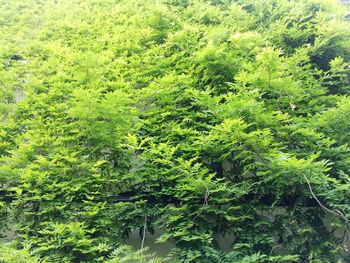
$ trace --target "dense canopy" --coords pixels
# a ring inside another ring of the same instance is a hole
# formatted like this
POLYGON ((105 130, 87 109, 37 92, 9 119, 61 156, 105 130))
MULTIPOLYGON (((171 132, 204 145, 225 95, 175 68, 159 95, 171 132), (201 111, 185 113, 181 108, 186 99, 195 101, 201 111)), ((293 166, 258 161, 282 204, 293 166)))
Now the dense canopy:
POLYGON ((209 262, 348 262, 350 231, 350 105, 349 92, 350 26, 346 7, 333 0, 83 0, 57 1, 39 0, 14 1, 0 0, 0 120, 0 226, 5 237, 0 252, 0 262, 209 262), (162 232, 157 242, 171 242, 175 245, 164 259, 145 250, 144 243, 156 230, 162 232), (130 233, 139 230, 142 244, 138 249, 126 245, 130 233), (217 240, 221 236, 232 237, 229 249, 223 249, 217 240))

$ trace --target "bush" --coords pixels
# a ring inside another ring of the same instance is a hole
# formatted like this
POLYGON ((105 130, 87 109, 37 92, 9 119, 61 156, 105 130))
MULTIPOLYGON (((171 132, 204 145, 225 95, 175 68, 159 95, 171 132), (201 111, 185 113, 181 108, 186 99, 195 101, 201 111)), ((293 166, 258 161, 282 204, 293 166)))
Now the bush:
POLYGON ((0 78, 0 210, 4 211, 0 225, 3 229, 14 226, 18 251, 6 246, 8 250, 5 261, 29 260, 48 262, 158 262, 156 258, 124 246, 131 232, 139 230, 142 237, 150 235, 158 228, 162 233, 157 242, 172 241, 175 245, 165 260, 171 262, 335 262, 348 252, 348 230, 339 236, 343 228, 348 229, 350 186, 349 69, 350 48, 349 21, 344 17, 348 9, 334 0, 270 0, 266 1, 256 0, 127 0, 45 1, 30 0, 23 2, 4 1, 0 6, 1 73, 0 78), (231 235, 233 241, 228 252, 222 249, 215 238, 219 235, 231 235))

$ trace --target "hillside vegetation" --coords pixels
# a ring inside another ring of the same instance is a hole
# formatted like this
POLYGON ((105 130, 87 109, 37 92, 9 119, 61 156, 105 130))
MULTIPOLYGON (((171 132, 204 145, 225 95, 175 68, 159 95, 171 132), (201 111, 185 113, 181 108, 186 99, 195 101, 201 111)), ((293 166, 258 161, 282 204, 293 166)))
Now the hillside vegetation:
POLYGON ((0 0, 0 222, 1 232, 15 235, 5 238, 0 247, 0 262, 18 263, 57 262, 192 262, 196 263, 275 262, 349 262, 350 216, 350 103, 349 94, 350 24, 346 8, 334 0, 81 0, 60 1, 36 0, 14 1, 0 0), (162 232, 157 242, 172 242, 176 245, 165 259, 146 251, 143 241, 153 234, 156 228, 162 232), (142 243, 139 251, 125 245, 130 233, 139 230, 142 243), (220 248, 216 236, 234 236, 229 252, 220 248))

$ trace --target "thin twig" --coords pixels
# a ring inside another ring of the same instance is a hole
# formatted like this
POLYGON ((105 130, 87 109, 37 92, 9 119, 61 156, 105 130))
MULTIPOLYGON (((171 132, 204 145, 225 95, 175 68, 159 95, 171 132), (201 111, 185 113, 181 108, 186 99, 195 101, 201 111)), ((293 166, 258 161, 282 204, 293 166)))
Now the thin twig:
POLYGON ((285 249, 286 248, 281 245, 275 245, 271 250, 269 254, 268 260, 269 262, 272 255, 272 252, 278 247, 285 249))
POLYGON ((313 197, 321 207, 322 208, 330 213, 331 213, 340 218, 346 221, 348 221, 348 219, 344 216, 343 212, 342 214, 339 210, 334 210, 334 211, 330 209, 323 205, 320 201, 316 196, 313 191, 310 183, 306 176, 304 174, 304 177, 307 183, 312 196, 314 196, 313 197))
POLYGON ((146 213, 144 220, 143 230, 142 239, 141 246, 141 250, 143 250, 144 246, 145 239, 146 235, 147 227, 147 215, 146 213))
POLYGON ((282 96, 279 96, 276 101, 276 105, 278 110, 281 111, 281 110, 279 106, 280 98, 281 100, 282 96))
MULTIPOLYGON (((323 205, 319 199, 316 196, 313 191, 310 183, 306 176, 304 174, 304 177, 307 183, 312 196, 314 196, 313 197, 321 207, 322 208, 326 211, 332 214, 345 221, 344 231, 344 235, 347 234, 346 236, 346 240, 349 240, 350 233, 348 228, 349 226, 348 218, 342 212, 338 210, 332 210, 323 205)), ((343 246, 347 251, 347 245, 345 245, 344 238, 344 236, 343 235, 342 242, 343 246)))
POLYGON ((208 200, 210 192, 209 193, 209 189, 206 184, 206 191, 204 196, 204 200, 200 211, 193 219, 193 221, 201 214, 204 208, 204 207, 208 205, 208 200))
POLYGON ((146 213, 144 220, 143 231, 142 235, 141 248, 140 250, 141 256, 140 262, 142 263, 144 258, 143 257, 143 253, 145 240, 147 228, 147 215, 146 213))

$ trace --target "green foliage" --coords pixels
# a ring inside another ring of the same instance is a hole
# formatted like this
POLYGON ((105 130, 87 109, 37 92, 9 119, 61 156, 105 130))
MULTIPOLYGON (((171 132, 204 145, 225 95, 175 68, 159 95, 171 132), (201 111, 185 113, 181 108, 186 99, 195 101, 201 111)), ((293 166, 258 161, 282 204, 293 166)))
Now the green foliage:
POLYGON ((156 263, 160 263, 164 261, 160 258, 154 257, 154 255, 150 254, 146 254, 147 250, 147 248, 136 251, 133 251, 132 247, 126 246, 123 246, 116 248, 110 255, 108 260, 107 260, 103 262, 110 263, 126 263, 139 262, 156 263))
POLYGON ((0 247, 0 262, 9 263, 34 263, 45 262, 45 259, 44 261, 39 259, 39 258, 32 255, 33 253, 30 252, 30 247, 25 247, 21 249, 17 249, 10 243, 6 243, 8 244, 1 244, 0 247))
POLYGON ((349 67, 350 53, 349 22, 344 16, 348 10, 334 0, 267 0, 164 0, 10 1, 0 0, 0 41, 2 47, 0 55, 0 228, 14 232, 14 243, 2 245, 0 249, 0 261, 5 262, 253 262, 335 262, 349 256, 348 242, 350 213, 350 132, 349 67), (163 260, 143 249, 136 251, 126 245, 130 234, 137 231, 151 235, 156 229, 160 230, 159 243, 172 242, 175 246, 163 260), (217 236, 233 237, 229 249, 223 249, 217 236), (131 200, 117 202, 116 197, 125 194, 132 195, 131 200))

